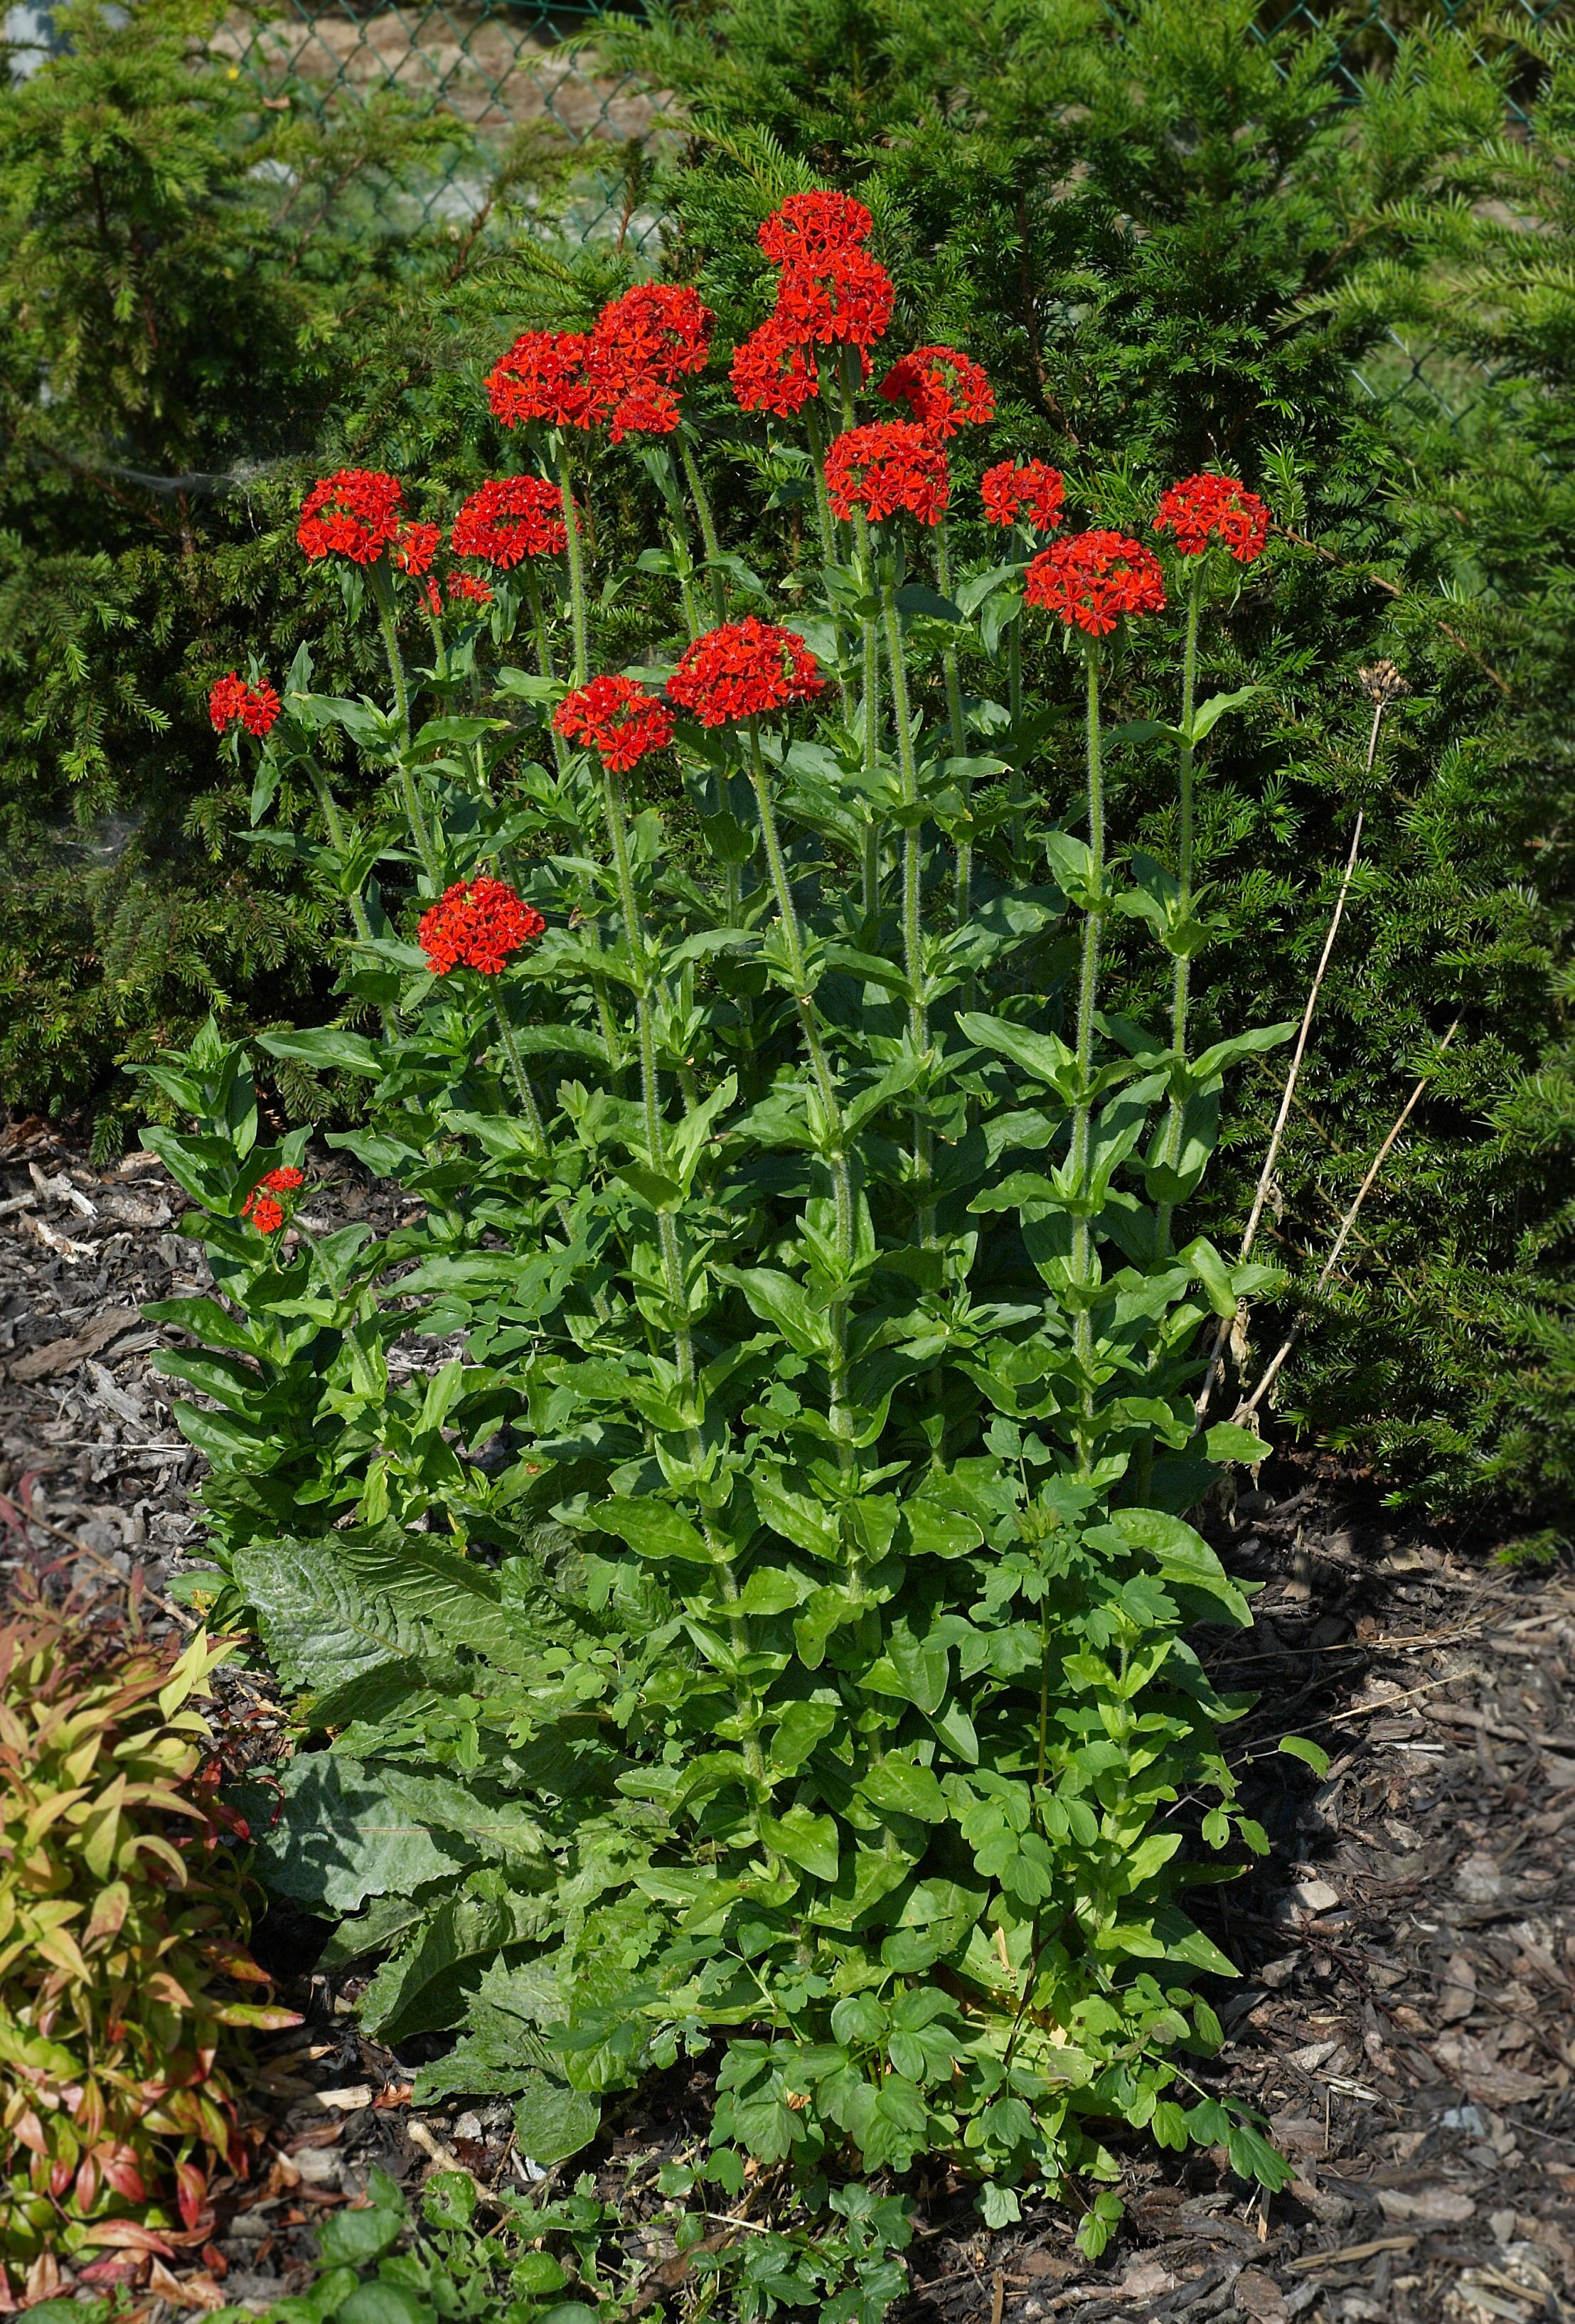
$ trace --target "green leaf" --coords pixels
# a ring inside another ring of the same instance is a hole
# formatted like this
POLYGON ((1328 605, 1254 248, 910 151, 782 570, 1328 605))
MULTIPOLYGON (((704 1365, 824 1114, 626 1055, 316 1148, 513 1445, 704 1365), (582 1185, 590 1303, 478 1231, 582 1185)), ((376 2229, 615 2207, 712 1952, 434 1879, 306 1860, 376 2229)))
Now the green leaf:
POLYGON ((304 1064, 318 1071, 345 1070, 372 1080, 381 1079, 388 1061, 386 1053, 379 1050, 367 1038, 342 1028, 326 1028, 289 1033, 265 1032, 257 1035, 258 1046, 272 1055, 304 1064))
POLYGON ((1272 1448, 1254 1432, 1234 1423, 1218 1423, 1209 1428, 1202 1438, 1205 1453, 1209 1462, 1255 1465, 1268 1457, 1272 1448))
POLYGON ((699 1529, 668 1502, 619 1497, 599 1505, 593 1513, 600 1528, 626 1541, 638 1554, 653 1560, 669 1559, 710 1568, 715 1562, 699 1529))
POLYGON ((1302 1761, 1321 1779, 1327 1776, 1329 1766, 1329 1755, 1321 1747, 1309 1739, 1297 1735, 1288 1735, 1281 1738, 1277 1747, 1279 1752, 1302 1761))
POLYGON ((958 1018, 959 1028, 968 1039, 1005 1057, 1037 1081, 1054 1090, 1070 1102, 1076 1101, 1079 1081, 1076 1054, 1054 1033, 1035 1033, 1003 1019, 966 1012, 958 1018))
MULTIPOLYGON (((544 2170, 576 2154, 598 2135, 601 2120, 601 2103, 597 2098, 539 2074, 533 2077, 515 2105, 514 2131, 520 2151, 544 2170)), ((543 2284, 542 2290, 558 2288, 543 2284)))
POLYGON ((762 1812, 756 1819, 762 1840, 780 1855, 829 1884, 836 1881, 839 1865, 837 1823, 830 1815, 817 1816, 801 1804, 794 1804, 779 1819, 762 1812))
POLYGON ((340 2210, 323 2221, 318 2231, 318 2246, 322 2260, 329 2264, 360 2268, 373 2264, 392 2249, 405 2224, 403 2213, 375 2207, 366 2209, 340 2210))
POLYGON ((451 1840, 436 1840, 422 1819, 387 1796, 376 1772, 328 1752, 301 1753, 281 1770, 277 1821, 259 1818, 255 1838, 256 1871, 272 1893, 334 1914, 355 1913, 369 1899, 386 1895, 405 1899, 435 1883, 454 1881, 474 1858, 470 1849, 451 1840))
POLYGON ((1111 1512, 1111 1524, 1132 1544, 1148 1552, 1164 1580, 1202 1592, 1226 1609, 1238 1627, 1250 1628, 1251 1614, 1242 1591, 1227 1575, 1215 1553, 1199 1533, 1177 1516, 1153 1509, 1120 1508, 1111 1512))
MULTIPOLYGON (((377 2278, 361 2285, 336 2310, 337 2324, 436 2324, 436 2311, 404 2285, 377 2278)), ((376 2213, 341 2216, 375 2217, 376 2213)))
POLYGON ((910 1815, 930 1822, 944 1822, 950 1812, 938 1779, 929 1767, 891 1755, 877 1762, 861 1780, 858 1788, 863 1797, 875 1806, 910 1815))
POLYGON ((1255 697, 1264 689, 1259 685, 1252 684, 1232 692, 1214 696, 1196 708, 1191 727, 1191 739, 1195 744, 1205 739, 1221 717, 1255 697))
POLYGON ((769 1616, 785 1611, 811 1595, 816 1585, 807 1577, 790 1569, 761 1567, 750 1574, 741 1591, 740 1603, 744 1611, 769 1616))

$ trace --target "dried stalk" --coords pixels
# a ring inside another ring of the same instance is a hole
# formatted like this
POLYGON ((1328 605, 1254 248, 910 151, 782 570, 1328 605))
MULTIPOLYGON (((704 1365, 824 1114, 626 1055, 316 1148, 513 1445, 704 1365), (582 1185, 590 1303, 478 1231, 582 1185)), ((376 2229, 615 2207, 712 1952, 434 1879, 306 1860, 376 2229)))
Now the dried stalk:
MULTIPOLYGON (((1406 1103, 1377 1152, 1345 1215, 1335 1241, 1311 1295, 1314 1302, 1322 1294, 1336 1268, 1361 1206, 1426 1087, 1430 1077, 1425 1075, 1419 1079, 1406 1103)), ((1298 1343, 1306 1319, 1303 1314, 1297 1321, 1265 1370, 1251 1397, 1239 1403, 1234 1417, 1238 1425, 1249 1420, 1298 1343)), ((1460 1020, 1458 1017, 1440 1043, 1440 1056, 1452 1040, 1460 1020)))

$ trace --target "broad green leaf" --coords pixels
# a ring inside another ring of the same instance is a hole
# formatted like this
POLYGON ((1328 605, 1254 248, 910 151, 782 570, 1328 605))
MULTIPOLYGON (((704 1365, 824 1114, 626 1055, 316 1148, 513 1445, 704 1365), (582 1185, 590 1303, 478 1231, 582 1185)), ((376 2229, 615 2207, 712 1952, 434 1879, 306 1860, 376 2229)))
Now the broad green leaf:
POLYGON ((1250 1628, 1251 1614, 1242 1591, 1228 1577, 1217 1555, 1201 1536, 1180 1517, 1154 1509, 1120 1508, 1111 1512, 1111 1523, 1129 1542, 1151 1554, 1161 1574, 1168 1582, 1199 1591, 1224 1608, 1238 1627, 1250 1628))
POLYGON ((1280 1752, 1302 1761, 1321 1779, 1328 1775, 1329 1764, 1328 1753, 1315 1742, 1297 1735, 1282 1736, 1277 1748, 1280 1752))
POLYGON ((1254 1432, 1233 1423, 1218 1423, 1209 1427, 1203 1436, 1204 1451, 1209 1461, 1217 1463, 1237 1462, 1251 1466, 1268 1457, 1272 1448, 1254 1432))
MULTIPOLYGON (((514 2131, 520 2151, 544 2170, 578 2153, 596 2137, 601 2123, 601 2103, 594 2095, 579 2091, 539 2073, 530 2077, 514 2109, 514 2131)), ((540 2288, 546 2292, 558 2287, 543 2283, 540 2288)))
POLYGON ((767 1847, 828 1884, 836 1881, 838 1867, 838 1827, 830 1815, 816 1815, 801 1804, 794 1804, 779 1819, 764 1812, 756 1818, 761 1838, 767 1847))
POLYGON ((949 1810, 938 1779, 929 1767, 891 1755, 878 1761, 859 1782, 858 1790, 872 1805, 933 1822, 945 1821, 949 1810))
POLYGON ((593 1513, 600 1528, 623 1539, 642 1556, 655 1560, 668 1558, 709 1567, 715 1563, 704 1539, 693 1523, 670 1504, 654 1499, 638 1500, 619 1497, 599 1505, 593 1513))
POLYGON ((289 1033, 260 1033, 257 1045, 272 1055, 304 1064, 318 1071, 346 1071, 376 1081, 386 1069, 389 1056, 366 1037, 342 1028, 325 1028, 289 1033))
POLYGON ((357 1913, 369 1899, 388 1896, 406 1900, 431 1884, 454 1882, 474 1858, 474 1851, 450 1835, 437 1839, 420 1814, 389 1798, 378 1772, 326 1752, 301 1753, 283 1768, 276 1815, 258 1816, 254 1834, 256 1871, 271 1892, 333 1915, 357 1913))

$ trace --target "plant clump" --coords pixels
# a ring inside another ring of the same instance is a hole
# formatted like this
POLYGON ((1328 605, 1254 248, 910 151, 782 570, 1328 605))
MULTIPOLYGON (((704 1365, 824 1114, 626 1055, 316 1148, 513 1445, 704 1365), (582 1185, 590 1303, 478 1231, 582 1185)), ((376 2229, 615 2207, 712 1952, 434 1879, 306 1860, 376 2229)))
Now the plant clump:
POLYGON ((246 1949, 247 1912, 222 1812, 202 1777, 210 1730, 195 1705, 233 1642, 197 1634, 178 1656, 136 1638, 116 1646, 88 1637, 70 1617, 37 1601, 0 1623, 0 2264, 14 2283, 41 2255, 88 2255, 84 2281, 113 2282, 134 2268, 121 2255, 169 2255, 210 2230, 208 2187, 217 2167, 244 2173, 250 2161, 231 2073, 220 2058, 227 2028, 294 2025, 294 2012, 236 1997, 236 1987, 268 1984, 246 1949))

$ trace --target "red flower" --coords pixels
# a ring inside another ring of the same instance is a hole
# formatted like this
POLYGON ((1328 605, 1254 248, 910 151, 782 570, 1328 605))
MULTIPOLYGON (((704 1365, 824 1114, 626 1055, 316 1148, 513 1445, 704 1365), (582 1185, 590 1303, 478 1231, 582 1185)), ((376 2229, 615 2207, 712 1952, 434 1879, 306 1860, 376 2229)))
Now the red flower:
POLYGON ((533 331, 522 335, 489 374, 486 383, 490 409, 508 427, 539 421, 563 428, 590 429, 601 423, 614 401, 596 340, 590 333, 533 331))
POLYGON ((729 373, 737 401, 744 410, 764 410, 781 417, 792 417, 806 402, 820 394, 817 367, 773 318, 759 327, 736 349, 729 373))
POLYGON ((248 1220, 263 1235, 271 1235, 283 1225, 285 1213, 280 1204, 271 1197, 277 1194, 292 1193, 304 1183, 304 1172, 292 1166, 283 1166, 266 1174, 243 1204, 241 1216, 248 1220))
POLYGON ((1217 540, 1236 561, 1245 564, 1255 560, 1265 546, 1270 513, 1265 503, 1233 478, 1209 474, 1197 474, 1171 487, 1162 497, 1153 529, 1172 531, 1178 549, 1185 555, 1201 554, 1217 540))
POLYGON ((265 737, 279 715, 282 706, 277 693, 265 680, 254 689, 232 672, 213 686, 208 699, 209 717, 216 732, 222 733, 237 724, 259 739, 265 737))
POLYGON ((467 601, 483 604, 493 603, 494 594, 491 586, 485 580, 467 573, 456 573, 449 576, 445 586, 449 602, 467 601))
POLYGON ((528 557, 561 553, 567 539, 561 487, 540 478, 527 475, 487 482, 462 503, 451 531, 451 547, 457 555, 479 558, 505 571, 528 557))
POLYGON ((362 566, 374 564, 393 543, 400 530, 403 511, 403 492, 396 479, 381 472, 346 468, 313 485, 303 504, 297 530, 298 544, 313 562, 331 554, 343 556, 362 566))
POLYGON ((818 190, 789 197, 758 228, 758 243, 768 258, 778 266, 816 265, 832 252, 861 246, 874 228, 870 211, 854 198, 829 190, 818 190))
POLYGON ((946 455, 938 442, 922 428, 913 422, 892 421, 856 427, 836 438, 826 454, 825 476, 830 504, 838 516, 848 520, 857 507, 877 521, 905 509, 931 526, 939 522, 947 507, 950 489, 946 455))
POLYGON ((984 423, 995 415, 994 392, 982 367, 957 350, 941 346, 923 346, 897 360, 878 391, 887 401, 906 401, 914 420, 940 438, 951 437, 963 423, 984 423))
POLYGON ((598 349, 617 378, 644 378, 670 386, 681 377, 703 371, 708 360, 712 314, 691 288, 670 284, 648 283, 637 285, 604 308, 593 334, 598 349))
POLYGON ((1059 525, 1065 488, 1061 471, 1036 458, 1020 466, 1007 461, 994 466, 982 475, 980 488, 987 522, 1002 526, 1012 525, 1024 511, 1033 529, 1050 532, 1059 525))
POLYGON ((434 523, 412 521, 401 525, 391 552, 391 561, 397 569, 413 576, 422 576, 428 572, 441 540, 441 529, 434 523))
POLYGON ((500 973, 511 954, 544 932, 546 922, 509 884, 486 876, 451 886, 421 918, 417 937, 435 974, 447 975, 457 966, 470 966, 487 975, 500 973))
POLYGON ((1153 555, 1138 542, 1111 530, 1096 530, 1065 539, 1035 558, 1028 567, 1024 595, 1027 603, 1047 609, 1096 638, 1114 629, 1117 617, 1163 610, 1165 603, 1161 568, 1153 555))
POLYGON ((610 770, 627 770, 647 754, 666 746, 672 737, 674 720, 670 706, 633 680, 621 676, 598 676, 567 696, 554 712, 553 725, 567 738, 594 745, 610 770))
POLYGON ((785 337, 800 345, 845 343, 865 349, 884 333, 890 321, 895 289, 886 271, 860 249, 848 247, 831 251, 810 263, 792 266, 782 277, 773 320, 785 337))
POLYGON ((815 657, 800 635, 750 616, 740 623, 724 625, 702 635, 687 649, 668 687, 672 699, 694 713, 703 725, 715 726, 814 698, 825 687, 815 657))

